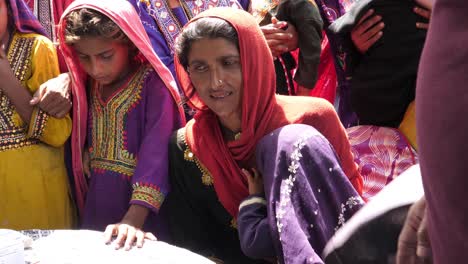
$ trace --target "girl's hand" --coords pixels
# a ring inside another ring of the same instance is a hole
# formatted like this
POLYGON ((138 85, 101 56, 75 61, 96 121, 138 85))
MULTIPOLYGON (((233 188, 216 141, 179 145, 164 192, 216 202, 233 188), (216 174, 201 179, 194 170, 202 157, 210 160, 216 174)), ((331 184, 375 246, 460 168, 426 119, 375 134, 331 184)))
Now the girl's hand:
POLYGON ((248 171, 244 169, 242 169, 242 171, 247 178, 248 182, 248 187, 250 196, 251 195, 259 195, 263 194, 264 191, 263 180, 261 176, 255 168, 251 168, 254 174, 253 175, 248 171))
POLYGON ((107 226, 104 233, 105 243, 107 244, 111 243, 112 237, 117 236, 115 240, 115 249, 119 249, 123 247, 126 250, 130 250, 136 241, 136 246, 140 248, 144 245, 144 239, 155 240, 157 239, 153 234, 148 232, 144 232, 141 228, 143 225, 149 212, 148 208, 135 204, 130 206, 130 207, 126 214, 120 223, 112 224, 107 226))
POLYGON ((57 118, 63 118, 67 114, 68 114, 72 106, 70 95, 70 84, 71 82, 69 73, 64 73, 54 78, 49 80, 41 85, 34 95, 30 102, 31 105, 38 105, 44 111, 53 116, 57 118))
POLYGON ((153 234, 149 232, 145 232, 140 229, 128 224, 122 223, 118 223, 116 224, 112 224, 107 226, 104 233, 105 239, 105 243, 108 244, 111 242, 113 236, 117 236, 115 240, 115 249, 119 249, 123 247, 126 251, 130 250, 135 243, 138 248, 142 247, 144 243, 144 239, 147 239, 155 241, 157 240, 153 234))

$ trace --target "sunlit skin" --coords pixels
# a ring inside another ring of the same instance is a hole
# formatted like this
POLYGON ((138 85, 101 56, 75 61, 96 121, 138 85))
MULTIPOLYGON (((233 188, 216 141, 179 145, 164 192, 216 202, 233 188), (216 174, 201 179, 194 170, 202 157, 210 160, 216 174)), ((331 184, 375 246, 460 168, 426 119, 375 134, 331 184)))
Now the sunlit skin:
POLYGON ((102 86, 101 96, 104 101, 111 96, 117 89, 123 85, 132 72, 136 70, 132 63, 133 61, 130 57, 130 49, 128 44, 110 40, 102 37, 84 37, 72 45, 77 54, 80 64, 89 76, 95 80, 98 84, 102 86))
POLYGON ((241 116, 242 86, 243 78, 239 51, 235 44, 223 38, 217 38, 213 39, 207 38, 193 42, 188 55, 188 72, 195 88, 200 98, 218 117, 223 126, 236 133, 240 131, 241 127, 241 116))

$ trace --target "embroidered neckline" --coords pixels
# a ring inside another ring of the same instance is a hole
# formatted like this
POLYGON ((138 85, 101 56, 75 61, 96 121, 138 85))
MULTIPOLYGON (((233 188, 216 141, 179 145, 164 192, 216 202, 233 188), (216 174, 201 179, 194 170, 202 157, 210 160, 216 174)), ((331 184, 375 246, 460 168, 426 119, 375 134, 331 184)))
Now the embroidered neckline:
POLYGON ((202 175, 201 179, 203 184, 207 186, 212 186, 213 184, 213 178, 209 171, 206 168, 195 156, 190 148, 187 143, 186 140, 183 129, 182 131, 181 129, 178 133, 178 138, 182 141, 185 148, 184 153, 184 160, 195 163, 195 164, 199 170, 202 174, 202 175))

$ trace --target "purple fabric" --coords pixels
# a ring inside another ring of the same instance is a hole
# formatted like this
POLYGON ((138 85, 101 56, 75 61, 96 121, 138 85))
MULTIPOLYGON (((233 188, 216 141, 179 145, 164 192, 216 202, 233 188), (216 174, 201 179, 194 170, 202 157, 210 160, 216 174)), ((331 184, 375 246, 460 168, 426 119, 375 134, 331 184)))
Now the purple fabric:
MULTIPOLYGON (((329 142, 313 127, 298 124, 283 127, 276 130, 263 138, 257 146, 257 167, 263 176, 267 205, 270 234, 261 235, 265 239, 257 239, 258 245, 247 245, 252 252, 265 246, 260 243, 269 243, 268 239, 272 240, 279 263, 323 263, 320 256, 325 245, 339 227, 359 209, 363 204, 362 200, 349 181, 341 168, 337 157, 329 142)), ((248 243, 245 237, 252 237, 252 232, 262 225, 246 225, 244 221, 259 221, 268 216, 259 214, 255 217, 246 210, 242 210, 239 215, 238 222, 241 243, 248 243)))
MULTIPOLYGON (((139 204, 151 210, 146 222, 144 229, 153 233, 164 239, 166 227, 162 219, 158 214, 158 208, 140 199, 131 200, 134 185, 147 186, 159 191, 164 196, 169 192, 168 173, 168 144, 170 136, 174 130, 180 126, 178 111, 167 89, 163 88, 163 83, 153 69, 143 81, 139 100, 131 105, 128 112, 118 113, 124 115, 123 134, 124 142, 114 141, 117 145, 108 147, 116 152, 121 150, 136 158, 136 167, 131 167, 133 175, 116 172, 116 169, 103 169, 97 166, 93 166, 94 162, 109 158, 99 156, 97 147, 102 146, 92 141, 96 129, 106 137, 116 137, 120 126, 107 121, 104 129, 94 127, 96 123, 96 109, 103 109, 96 106, 96 96, 93 92, 91 97, 88 133, 88 143, 90 147, 92 169, 90 184, 85 206, 83 221, 83 228, 98 230, 104 230, 107 225, 120 222, 131 204, 139 204), (153 89, 160 86, 162 89, 153 89)), ((128 102, 115 103, 109 98, 105 108, 119 112, 128 102)), ((115 164, 116 168, 124 164, 124 160, 111 160, 111 164, 115 164)), ((125 87, 111 98, 116 98, 130 87, 125 87)), ((104 119, 110 121, 113 119, 104 119)))
POLYGON ((353 110, 352 110, 350 98, 350 80, 347 75, 346 62, 347 51, 346 46, 351 43, 344 43, 339 37, 328 30, 328 26, 345 13, 356 0, 315 0, 316 3, 320 11, 328 39, 329 39, 330 46, 334 56, 335 67, 338 81, 338 91, 339 101, 338 114, 345 128, 353 126, 357 124, 357 117, 353 110))
POLYGON ((31 11, 27 4, 22 0, 6 0, 10 7, 12 14, 12 18, 15 24, 15 29, 22 33, 35 33, 43 35, 49 37, 40 23, 31 11))
POLYGON ((420 63, 417 83, 416 102, 417 124, 417 133, 421 171, 424 185, 429 213, 428 217, 430 242, 433 250, 434 263, 438 264, 453 263, 464 263, 468 258, 468 224, 468 204, 466 200, 468 181, 467 173, 468 169, 467 155, 468 149, 468 123, 466 117, 468 102, 468 94, 466 88, 468 81, 468 50, 466 46, 468 39, 468 0, 437 0, 433 9, 430 25, 420 63))

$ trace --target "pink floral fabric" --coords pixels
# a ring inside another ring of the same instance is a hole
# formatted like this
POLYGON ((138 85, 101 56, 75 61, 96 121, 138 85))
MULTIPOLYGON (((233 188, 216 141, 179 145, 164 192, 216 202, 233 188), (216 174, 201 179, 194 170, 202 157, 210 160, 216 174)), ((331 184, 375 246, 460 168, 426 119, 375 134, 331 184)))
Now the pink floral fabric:
POLYGON ((358 164, 360 173, 363 177, 363 193, 362 195, 365 200, 369 200, 396 177, 413 165, 418 163, 417 153, 411 146, 403 134, 397 129, 385 127, 369 126, 356 126, 347 129, 348 135, 355 161, 358 164))

